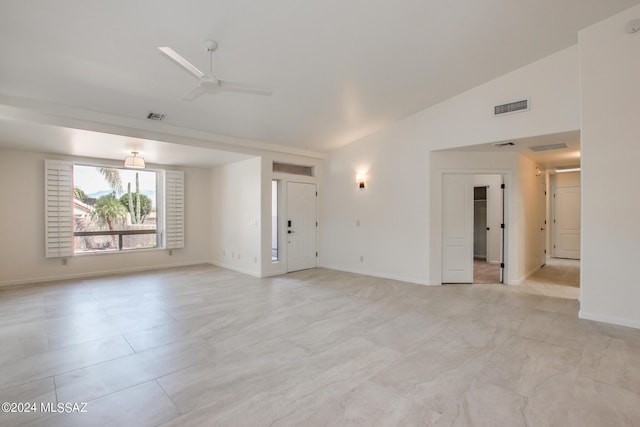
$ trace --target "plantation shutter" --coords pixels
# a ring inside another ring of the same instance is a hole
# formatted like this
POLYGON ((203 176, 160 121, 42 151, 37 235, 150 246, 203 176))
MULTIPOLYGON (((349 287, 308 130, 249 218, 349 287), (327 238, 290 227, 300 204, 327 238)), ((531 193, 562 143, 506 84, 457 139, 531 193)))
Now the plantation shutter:
POLYGON ((165 171, 165 178, 165 248, 169 249, 184 248, 184 173, 180 171, 165 171))
POLYGON ((45 242, 46 246, 45 255, 48 258, 73 256, 73 210, 72 206, 73 182, 73 166, 71 162, 61 161, 45 160, 45 242))

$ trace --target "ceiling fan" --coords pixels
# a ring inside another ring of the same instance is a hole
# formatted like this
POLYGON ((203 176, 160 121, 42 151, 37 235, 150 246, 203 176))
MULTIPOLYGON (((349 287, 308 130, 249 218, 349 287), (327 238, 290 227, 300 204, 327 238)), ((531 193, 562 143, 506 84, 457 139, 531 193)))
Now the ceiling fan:
POLYGON ((214 93, 221 89, 224 90, 246 92, 261 95, 272 95, 272 90, 262 86, 249 83, 219 79, 213 74, 213 52, 218 48, 218 43, 213 40, 205 40, 205 48, 209 54, 210 58, 210 66, 208 75, 204 73, 169 47, 159 47, 158 49, 169 58, 182 67, 197 78, 199 82, 198 86, 186 93, 183 97, 184 100, 191 101, 206 93, 214 93))

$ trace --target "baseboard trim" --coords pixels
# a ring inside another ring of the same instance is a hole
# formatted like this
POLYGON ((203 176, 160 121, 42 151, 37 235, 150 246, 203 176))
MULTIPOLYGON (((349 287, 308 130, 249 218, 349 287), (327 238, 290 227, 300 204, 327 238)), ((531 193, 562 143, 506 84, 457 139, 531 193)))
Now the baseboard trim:
POLYGON ((603 315, 595 313, 587 312, 583 310, 579 310, 578 317, 582 319, 595 321, 638 329, 640 329, 640 321, 620 317, 603 315))
POLYGON ((334 265, 322 265, 318 267, 320 267, 338 271, 340 271, 369 276, 383 278, 403 282, 422 285, 429 286, 438 286, 442 283, 432 283, 428 281, 411 277, 369 271, 367 270, 355 269, 347 267, 334 265))
POLYGON ((260 278, 263 277, 259 271, 250 270, 245 268, 240 267, 228 264, 214 260, 209 262, 210 264, 223 268, 241 273, 260 278))
POLYGON ((0 282, 0 287, 15 286, 58 281, 107 276, 112 275, 158 270, 207 264, 211 265, 211 261, 202 260, 197 261, 192 261, 167 264, 153 265, 120 269, 116 269, 96 271, 80 273, 25 279, 6 281, 0 282))
POLYGON ((520 285, 522 284, 530 277, 541 268, 541 266, 537 266, 519 278, 515 280, 512 280, 507 282, 508 285, 520 285))

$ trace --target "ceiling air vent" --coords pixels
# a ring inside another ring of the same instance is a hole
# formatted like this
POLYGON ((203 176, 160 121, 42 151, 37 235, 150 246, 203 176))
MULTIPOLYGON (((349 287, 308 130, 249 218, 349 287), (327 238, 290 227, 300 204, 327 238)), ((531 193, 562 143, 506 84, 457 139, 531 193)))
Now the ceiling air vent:
POLYGON ((494 113, 496 116, 501 115, 512 113, 525 111, 529 110, 529 101, 529 99, 522 100, 510 103, 494 106, 494 113))
POLYGON ((566 148, 567 148, 567 144, 560 142, 562 143, 556 143, 552 144, 544 145, 533 146, 529 147, 530 150, 536 152, 544 151, 555 150, 566 148))
POLYGON ((156 113, 152 112, 149 112, 146 117, 150 120, 159 121, 163 120, 165 118, 165 114, 156 113))
POLYGON ((496 143, 493 145, 500 148, 505 147, 514 146, 515 144, 514 142, 510 141, 508 142, 496 143))

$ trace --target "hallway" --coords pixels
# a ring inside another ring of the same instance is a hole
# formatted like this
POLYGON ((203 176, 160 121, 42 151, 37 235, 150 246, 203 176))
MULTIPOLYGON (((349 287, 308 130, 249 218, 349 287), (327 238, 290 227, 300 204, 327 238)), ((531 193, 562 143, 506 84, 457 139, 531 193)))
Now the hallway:
POLYGON ((580 260, 553 258, 549 258, 546 265, 538 270, 523 282, 520 287, 523 292, 547 296, 578 300, 580 295, 580 260))
MULTIPOLYGON (((578 300, 580 295, 580 261, 576 260, 555 258, 549 258, 546 265, 536 271, 520 285, 515 287, 517 292, 576 300, 578 300)), ((499 283, 499 267, 495 264, 489 264, 475 258, 474 263, 474 285, 486 285, 499 283)))

